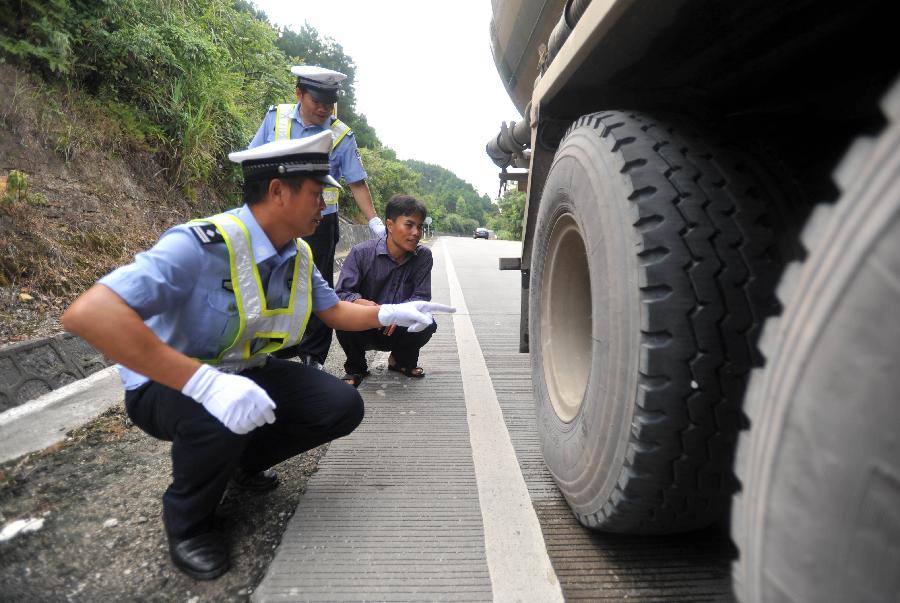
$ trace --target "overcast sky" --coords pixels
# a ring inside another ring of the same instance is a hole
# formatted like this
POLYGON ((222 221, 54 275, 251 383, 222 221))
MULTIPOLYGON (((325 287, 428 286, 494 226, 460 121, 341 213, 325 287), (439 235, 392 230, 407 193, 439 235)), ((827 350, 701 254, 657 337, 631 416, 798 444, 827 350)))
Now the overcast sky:
POLYGON ((364 113, 383 144, 395 150, 400 159, 415 159, 445 167, 475 186, 479 193, 495 198, 499 187, 498 170, 484 152, 485 143, 498 133, 502 121, 518 121, 520 116, 507 95, 492 60, 489 32, 491 0, 462 0, 444 1, 422 0, 252 0, 273 22, 299 32, 304 20, 317 29, 320 35, 333 38, 353 60, 357 67, 355 87, 359 112, 364 113))

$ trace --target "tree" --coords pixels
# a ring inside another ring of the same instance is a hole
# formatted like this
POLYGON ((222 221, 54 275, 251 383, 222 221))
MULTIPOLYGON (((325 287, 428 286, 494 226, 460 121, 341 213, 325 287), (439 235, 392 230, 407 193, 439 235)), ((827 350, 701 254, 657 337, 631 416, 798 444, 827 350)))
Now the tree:
POLYGON ((525 193, 511 188, 504 193, 499 202, 499 207, 500 215, 495 219, 499 231, 503 231, 508 234, 511 239, 517 240, 521 239, 522 233, 523 218, 525 203, 525 193))
MULTIPOLYGON (((361 160, 368 176, 368 183, 377 215, 383 216, 386 202, 392 196, 396 194, 407 194, 416 196, 419 189, 419 176, 402 163, 392 159, 393 151, 383 147, 376 149, 370 149, 362 147, 360 151, 361 160)), ((341 193, 340 208, 345 217, 357 219, 358 209, 353 201, 349 188, 345 187, 341 193)))

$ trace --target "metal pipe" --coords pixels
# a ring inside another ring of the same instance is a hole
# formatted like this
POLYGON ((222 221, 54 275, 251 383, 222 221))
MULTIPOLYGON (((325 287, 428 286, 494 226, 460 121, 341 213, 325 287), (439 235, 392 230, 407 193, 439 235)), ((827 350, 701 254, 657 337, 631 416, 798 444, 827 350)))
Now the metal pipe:
POLYGON ((549 66, 553 59, 561 48, 584 13, 591 1, 592 0, 567 0, 565 7, 559 21, 550 34, 547 46, 548 55, 546 60, 543 64, 544 69, 549 66))
POLYGON ((530 104, 526 107, 524 119, 518 122, 512 121, 508 124, 503 121, 499 133, 486 144, 486 152, 497 167, 504 168, 511 165, 515 167, 527 167, 527 157, 526 152, 530 145, 531 140, 530 123, 530 104))
POLYGON ((566 5, 563 14, 570 28, 573 29, 584 13, 591 2, 591 0, 570 0, 566 5))
MULTIPOLYGON (((486 144, 486 152, 493 162, 503 170, 508 166, 521 167, 529 167, 531 130, 529 105, 525 111, 525 118, 519 122, 502 123, 500 132, 486 144)), ((550 34, 547 46, 547 60, 541 62, 544 69, 548 66, 568 37, 592 0, 567 0, 559 21, 550 34)))

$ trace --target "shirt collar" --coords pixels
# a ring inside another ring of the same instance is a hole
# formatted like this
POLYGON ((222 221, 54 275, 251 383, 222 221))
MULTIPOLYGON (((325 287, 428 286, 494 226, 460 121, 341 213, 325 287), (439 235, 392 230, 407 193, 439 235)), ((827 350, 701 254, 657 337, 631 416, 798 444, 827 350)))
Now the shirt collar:
POLYGON ((254 259, 257 264, 262 264, 274 256, 278 256, 279 263, 287 260, 294 256, 297 252, 296 241, 289 242, 280 253, 275 248, 261 227, 258 223, 249 207, 246 204, 233 211, 246 227, 250 235, 254 259))

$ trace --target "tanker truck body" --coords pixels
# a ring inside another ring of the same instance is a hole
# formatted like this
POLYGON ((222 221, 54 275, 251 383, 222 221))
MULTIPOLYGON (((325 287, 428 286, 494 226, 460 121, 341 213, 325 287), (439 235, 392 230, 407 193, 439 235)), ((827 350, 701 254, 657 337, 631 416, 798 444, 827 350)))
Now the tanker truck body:
POLYGON ((503 125, 486 150, 508 179, 507 167, 528 169, 522 258, 504 258, 500 268, 522 270, 521 351, 530 353, 537 420, 545 461, 576 517, 588 528, 622 533, 672 533, 726 521, 740 553, 733 570, 735 592, 742 601, 897 600, 900 587, 900 388, 895 386, 900 353, 900 55, 890 2, 647 0, 494 0, 490 36, 497 70, 523 119, 503 125))

